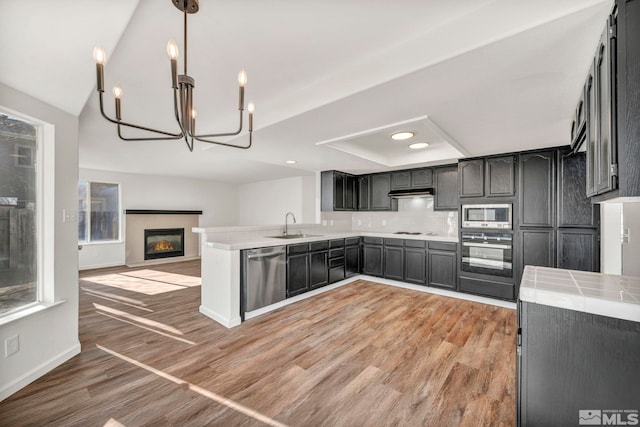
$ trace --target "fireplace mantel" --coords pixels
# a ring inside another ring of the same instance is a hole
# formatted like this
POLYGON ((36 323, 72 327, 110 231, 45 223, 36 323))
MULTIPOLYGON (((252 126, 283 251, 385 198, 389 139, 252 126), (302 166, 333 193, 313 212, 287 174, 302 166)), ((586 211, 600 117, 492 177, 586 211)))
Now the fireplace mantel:
POLYGON ((123 212, 128 215, 133 214, 159 215, 202 215, 204 211, 198 210, 159 210, 137 209, 127 209, 123 212))

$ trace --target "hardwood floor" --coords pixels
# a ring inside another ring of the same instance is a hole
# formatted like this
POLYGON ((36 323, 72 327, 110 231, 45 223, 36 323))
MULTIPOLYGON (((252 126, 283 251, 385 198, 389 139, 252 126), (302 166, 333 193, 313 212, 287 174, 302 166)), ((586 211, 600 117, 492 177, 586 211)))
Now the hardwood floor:
POLYGON ((199 260, 137 269, 113 268, 80 273, 80 335, 82 353, 0 403, 0 426, 136 426, 149 425, 200 426, 204 425, 235 426, 285 425, 296 426, 515 426, 515 311, 363 281, 358 281, 227 329, 199 313, 199 260))

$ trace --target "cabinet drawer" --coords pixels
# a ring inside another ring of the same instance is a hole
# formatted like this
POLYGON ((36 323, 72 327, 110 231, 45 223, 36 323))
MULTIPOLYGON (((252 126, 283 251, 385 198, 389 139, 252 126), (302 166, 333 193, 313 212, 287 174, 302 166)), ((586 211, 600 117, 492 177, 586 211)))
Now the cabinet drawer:
POLYGON ((384 245, 387 246, 403 246, 404 244, 404 240, 402 239, 385 238, 384 241, 384 245))
POLYGON ((287 253, 288 255, 305 253, 309 251, 309 244, 307 243, 302 243, 300 244, 288 245, 287 248, 287 253))
POLYGON ((313 242, 309 243, 309 250, 313 252, 318 251, 327 250, 329 246, 329 242, 325 240, 326 241, 321 241, 313 242))
POLYGON ((329 258, 331 259, 340 257, 344 257, 344 248, 340 248, 336 249, 330 249, 329 252, 329 258))
POLYGON ((515 289, 513 284, 463 277, 459 277, 459 287, 460 291, 467 292, 492 297, 509 300, 514 300, 514 291, 515 289))
POLYGON ((406 239, 404 241, 404 245, 405 247, 418 248, 426 248, 426 241, 422 240, 418 240, 406 239))
POLYGON ((451 242, 447 242, 429 241, 428 244, 429 249, 447 251, 456 251, 457 249, 457 243, 451 242))
POLYGON ((360 242, 360 237, 356 237, 352 238, 349 238, 345 239, 345 246, 351 246, 358 245, 360 242))
POLYGON ((372 237, 366 236, 361 239, 363 239, 363 243, 366 244, 382 245, 383 243, 383 238, 379 237, 372 237))
POLYGON ((329 242, 329 246, 330 248, 334 248, 343 247, 344 245, 345 240, 343 239, 334 239, 329 242))
POLYGON ((340 258, 329 259, 329 268, 332 268, 340 266, 344 266, 345 261, 343 256, 340 258))
POLYGON ((345 277, 345 273, 344 266, 340 266, 336 267, 330 268, 329 273, 329 283, 334 283, 344 279, 345 277))

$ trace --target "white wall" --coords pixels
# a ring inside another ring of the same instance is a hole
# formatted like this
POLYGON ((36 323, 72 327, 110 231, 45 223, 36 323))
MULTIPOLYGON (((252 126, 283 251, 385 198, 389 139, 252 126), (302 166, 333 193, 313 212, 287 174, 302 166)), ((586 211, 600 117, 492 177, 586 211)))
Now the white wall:
POLYGON ((316 184, 314 176, 301 176, 297 177, 243 184, 239 186, 238 211, 238 225, 277 225, 284 224, 285 214, 289 211, 293 212, 298 223, 316 223, 316 184))
POLYGON ((606 202, 601 204, 601 269, 603 273, 612 274, 619 274, 633 276, 640 276, 640 265, 639 261, 640 247, 640 198, 636 201, 614 202, 606 202), (623 244, 621 238, 624 233, 627 237, 623 244))
MULTIPOLYGON (((65 302, 30 315, 23 316, 0 326, 0 348, 4 349, 5 338, 19 334, 20 348, 18 353, 5 358, 4 351, 0 352, 0 401, 81 351, 78 336, 78 279, 77 222, 62 222, 62 213, 64 208, 69 212, 75 212, 77 207, 78 155, 78 118, 68 114, 49 105, 0 83, 0 104, 5 107, 55 126, 55 181, 53 194, 45 194, 45 198, 54 198, 54 207, 53 218, 44 219, 54 228, 43 230, 54 238, 53 274, 45 279, 52 281, 52 300, 65 302)), ((50 258, 44 262, 51 262, 50 258)))
MULTIPOLYGON (((203 214, 199 221, 199 226, 204 227, 237 225, 238 199, 238 185, 219 183, 211 181, 182 178, 124 173, 86 169, 80 169, 79 174, 81 180, 115 183, 119 183, 121 190, 122 209, 202 210, 203 214)), ((94 268, 125 264, 125 241, 117 243, 111 243, 85 244, 80 252, 80 269, 94 268)), ((123 220, 121 236, 124 241, 126 218, 123 214, 123 220)))

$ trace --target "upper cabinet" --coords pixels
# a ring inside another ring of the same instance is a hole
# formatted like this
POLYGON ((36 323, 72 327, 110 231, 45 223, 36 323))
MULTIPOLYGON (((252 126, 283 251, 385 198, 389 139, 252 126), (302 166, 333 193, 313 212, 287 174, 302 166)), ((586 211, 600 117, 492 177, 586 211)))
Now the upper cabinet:
POLYGON ((321 205, 322 211, 335 211, 356 210, 358 201, 358 182, 357 177, 338 171, 323 171, 321 174, 321 205))
POLYGON ((514 156, 503 156, 483 159, 463 160, 458 163, 459 185, 459 193, 460 197, 494 197, 513 196, 515 193, 515 163, 514 156))
POLYGON ((405 170, 403 171, 396 171, 391 173, 391 190, 398 190, 407 189, 411 188, 411 174, 409 170, 405 170))
POLYGON ((434 210, 449 210, 458 211, 459 207, 459 200, 457 192, 458 186, 458 167, 454 165, 444 167, 434 168, 434 181, 435 185, 434 210))
POLYGON ((380 173, 370 175, 370 181, 371 185, 370 188, 371 193, 370 198, 370 210, 377 211, 397 210, 397 201, 390 198, 388 194, 391 189, 391 185, 392 173, 380 173))
POLYGON ((558 227, 581 227, 586 228, 598 226, 597 221, 597 215, 599 212, 598 205, 595 207, 585 195, 584 191, 586 179, 586 169, 585 152, 580 152, 573 154, 567 151, 562 151, 559 153, 558 166, 558 216, 557 214, 558 227))
POLYGON ((419 169, 397 171, 391 172, 391 190, 399 190, 423 188, 429 188, 433 187, 433 170, 430 168, 423 168, 419 169))
POLYGON ((555 165, 555 151, 545 151, 523 154, 519 158, 520 179, 519 186, 519 213, 520 217, 519 225, 526 227, 554 227, 555 165))
POLYGON ((577 149, 580 140, 586 139, 587 164, 585 188, 587 196, 597 196, 597 201, 602 201, 616 197, 636 197, 640 196, 640 150, 640 74, 640 0, 617 0, 602 34, 574 117, 574 123, 571 135, 577 149), (579 131, 581 123, 579 112, 581 107, 585 113, 585 136, 581 136, 579 131))
POLYGON ((358 204, 357 209, 359 210, 366 211, 370 209, 370 175, 363 175, 358 177, 358 204))

